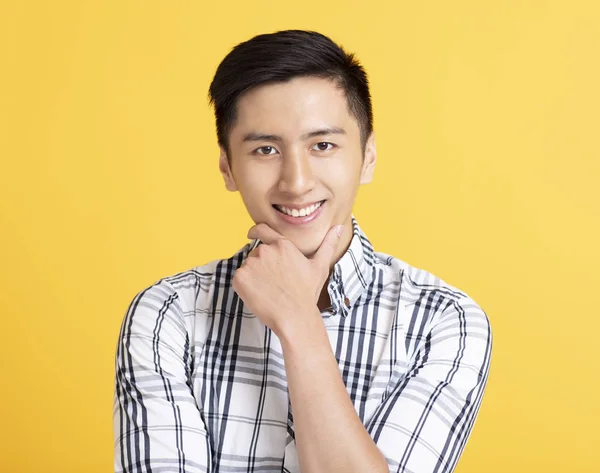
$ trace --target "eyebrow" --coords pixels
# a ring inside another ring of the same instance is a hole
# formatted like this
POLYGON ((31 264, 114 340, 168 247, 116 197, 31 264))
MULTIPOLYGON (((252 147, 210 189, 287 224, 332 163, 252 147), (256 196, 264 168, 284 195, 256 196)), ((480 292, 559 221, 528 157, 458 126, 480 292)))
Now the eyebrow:
MULTIPOLYGON (((300 137, 301 140, 305 140, 319 136, 330 135, 346 135, 346 131, 344 129, 337 127, 328 127, 311 131, 304 134, 300 137)), ((250 132, 244 136, 243 142, 256 141, 276 141, 280 142, 283 141, 282 137, 277 135, 257 133, 258 132, 250 132)))

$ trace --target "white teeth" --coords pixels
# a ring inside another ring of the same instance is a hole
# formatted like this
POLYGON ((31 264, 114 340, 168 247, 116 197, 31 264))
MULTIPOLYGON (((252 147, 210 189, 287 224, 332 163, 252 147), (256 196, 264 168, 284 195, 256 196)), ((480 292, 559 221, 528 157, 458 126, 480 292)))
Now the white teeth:
POLYGON ((299 210, 295 209, 289 209, 285 207, 277 205, 277 209, 288 215, 295 217, 304 217, 310 215, 322 205, 321 201, 320 203, 314 204, 308 207, 299 210))

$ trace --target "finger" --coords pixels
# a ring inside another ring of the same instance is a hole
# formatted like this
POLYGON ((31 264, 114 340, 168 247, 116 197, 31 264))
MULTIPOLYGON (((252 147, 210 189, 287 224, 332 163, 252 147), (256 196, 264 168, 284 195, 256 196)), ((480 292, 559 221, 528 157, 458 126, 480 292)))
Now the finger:
POLYGON ((259 223, 250 229, 247 235, 249 239, 258 239, 266 244, 271 244, 280 239, 284 238, 284 237, 265 223, 259 223))
POLYGON ((333 262, 343 229, 343 225, 337 225, 332 227, 325 236, 321 244, 311 259, 314 262, 318 265, 329 270, 333 262))

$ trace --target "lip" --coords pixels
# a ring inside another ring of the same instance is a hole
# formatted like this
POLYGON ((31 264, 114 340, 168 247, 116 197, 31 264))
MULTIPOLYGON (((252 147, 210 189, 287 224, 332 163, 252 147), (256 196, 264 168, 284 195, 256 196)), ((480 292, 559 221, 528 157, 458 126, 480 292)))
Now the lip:
POLYGON ((325 202, 325 199, 322 199, 322 200, 304 203, 305 204, 284 204, 278 203, 274 205, 276 205, 288 208, 289 209, 293 209, 300 210, 304 208, 306 208, 312 205, 315 205, 321 202, 325 202))
MULTIPOLYGON (((310 223, 317 219, 321 213, 323 208, 327 203, 326 199, 321 206, 317 210, 311 214, 307 216, 301 217, 293 217, 281 212, 273 207, 274 210, 280 218, 284 221, 293 225, 301 225, 310 223)), ((283 205, 286 207, 292 209, 296 208, 297 209, 303 208, 312 204, 308 204, 302 207, 283 205)), ((318 201, 314 203, 321 202, 318 201)))

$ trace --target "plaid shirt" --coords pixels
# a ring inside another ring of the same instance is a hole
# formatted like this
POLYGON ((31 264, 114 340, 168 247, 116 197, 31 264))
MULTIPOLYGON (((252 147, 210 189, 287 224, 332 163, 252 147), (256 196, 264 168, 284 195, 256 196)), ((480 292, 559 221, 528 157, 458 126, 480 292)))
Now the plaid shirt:
MULTIPOLYGON (((248 310, 231 287, 233 273, 260 241, 254 239, 233 256, 164 278, 136 294, 125 315, 118 338, 114 406, 115 471, 119 472, 194 473, 275 472, 300 473, 295 443, 293 412, 289 400, 281 344, 276 335, 248 310)), ((488 375, 492 341, 489 318, 473 299, 430 273, 383 253, 376 252, 352 215, 353 237, 349 248, 336 264, 327 286, 332 306, 321 313, 347 392, 362 423, 388 461, 390 472, 423 473, 450 472, 455 468, 477 417, 488 375)))

